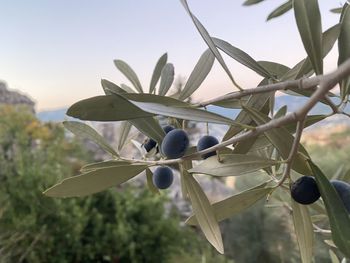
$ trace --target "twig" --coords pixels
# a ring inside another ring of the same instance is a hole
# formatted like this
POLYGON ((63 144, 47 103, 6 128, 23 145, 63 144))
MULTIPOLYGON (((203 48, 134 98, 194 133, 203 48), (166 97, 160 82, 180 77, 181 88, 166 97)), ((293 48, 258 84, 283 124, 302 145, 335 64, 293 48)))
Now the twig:
POLYGON ((305 116, 302 120, 298 121, 296 129, 296 133, 295 136, 290 153, 286 161, 287 162, 286 167, 282 176, 276 187, 278 187, 284 183, 284 182, 290 175, 291 168, 296 155, 298 152, 300 141, 304 127, 305 123, 305 116))

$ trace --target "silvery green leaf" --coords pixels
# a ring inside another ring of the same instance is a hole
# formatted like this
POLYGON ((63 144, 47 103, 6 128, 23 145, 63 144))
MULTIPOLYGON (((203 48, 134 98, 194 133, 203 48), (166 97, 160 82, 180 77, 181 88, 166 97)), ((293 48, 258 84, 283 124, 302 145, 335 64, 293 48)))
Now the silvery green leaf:
POLYGON ((129 165, 122 166, 110 167, 102 169, 93 170, 86 173, 68 178, 53 186, 45 191, 44 194, 51 197, 75 197, 84 196, 99 192, 107 189, 111 187, 119 185, 127 181, 140 173, 145 170, 147 166, 143 164, 127 164, 129 165))
POLYGON ((249 55, 240 49, 223 40, 216 38, 212 38, 213 42, 217 48, 221 49, 221 50, 234 59, 240 63, 254 71, 260 75, 267 78, 271 78, 272 76, 269 72, 249 55))
POLYGON ((194 69, 193 70, 179 96, 179 100, 184 100, 191 96, 200 86, 210 71, 213 65, 215 58, 211 50, 207 49, 201 56, 194 69))
POLYGON ((182 119, 203 122, 209 122, 221 124, 235 125, 239 125, 239 124, 230 119, 220 115, 193 107, 189 104, 179 100, 172 98, 149 94, 126 94, 124 97, 128 99, 130 102, 139 108, 150 113, 182 119))
POLYGON ((242 4, 245 6, 253 5, 261 2, 265 0, 247 0, 242 4))
POLYGON ((237 83, 235 81, 230 71, 224 61, 220 53, 216 47, 211 37, 208 32, 197 18, 190 10, 188 4, 186 0, 180 0, 182 4, 191 18, 200 34, 214 55, 225 71, 233 83, 237 88, 241 89, 237 83))
POLYGON ((242 154, 221 154, 219 163, 217 156, 213 156, 208 158, 201 163, 189 170, 190 173, 206 174, 214 176, 238 176, 255 171, 259 170, 266 167, 269 167, 276 164, 276 160, 267 159, 255 156, 242 154))
POLYGON ((340 263, 340 261, 335 253, 330 249, 329 250, 329 254, 331 259, 331 263, 340 263))
POLYGON ((89 172, 93 170, 95 170, 107 168, 119 166, 125 166, 131 164, 129 161, 119 160, 109 160, 105 161, 93 163, 88 164, 81 167, 80 172, 83 173, 89 172))
POLYGON ((140 82, 136 74, 132 68, 125 62, 121 60, 114 60, 114 63, 117 68, 124 74, 127 79, 131 82, 138 92, 143 93, 143 90, 140 82))
MULTIPOLYGON (((213 203, 212 205, 216 219, 219 222, 223 220, 231 217, 242 212, 250 207, 260 200, 264 198, 271 192, 273 188, 267 187, 269 188, 264 188, 266 184, 265 184, 239 193, 221 201, 213 203)), ((195 215, 191 215, 186 221, 186 224, 191 225, 197 225, 198 223, 195 215)))
POLYGON ((219 253, 223 254, 224 250, 223 243, 219 226, 214 214, 213 209, 207 197, 198 183, 193 177, 193 176, 188 174, 183 176, 186 189, 190 198, 194 214, 195 214, 199 225, 204 234, 206 238, 216 249, 219 253))
POLYGON ((313 227, 310 215, 307 206, 299 204, 292 200, 293 219, 296 236, 299 247, 301 258, 302 263, 312 263, 313 254, 314 238, 313 227))
POLYGON ((149 89, 149 93, 152 94, 154 92, 156 85, 158 82, 160 78, 162 70, 166 64, 167 62, 167 53, 166 53, 162 55, 157 62, 157 63, 154 69, 151 80, 149 89))
POLYGON ((341 252, 347 257, 350 257, 350 218, 345 206, 339 196, 337 192, 327 178, 323 173, 314 163, 309 160, 309 164, 311 168, 312 172, 316 179, 317 184, 327 211, 328 216, 330 224, 332 235, 332 239, 341 252))
POLYGON ((333 13, 340 14, 342 12, 342 8, 341 7, 339 8, 334 8, 329 11, 333 13))
POLYGON ((174 68, 173 64, 169 63, 168 62, 163 68, 161 72, 161 78, 160 83, 159 90, 158 94, 164 97, 170 88, 174 80, 174 68))
POLYGON ((109 81, 105 79, 101 79, 101 84, 106 95, 111 95, 113 93, 125 93, 128 91, 126 91, 117 85, 112 82, 109 81))
POLYGON ((311 63, 316 74, 318 75, 323 73, 322 38, 322 32, 321 17, 319 8, 317 0, 293 0, 294 11, 295 17, 298 28, 304 47, 311 61, 311 63))
POLYGON ((66 115, 83 120, 98 121, 113 121, 128 120, 132 119, 149 117, 155 115, 142 110, 127 100, 120 96, 114 95, 107 95, 105 96, 97 96, 82 100, 75 103, 68 108, 66 115))
MULTIPOLYGON (((350 58, 350 44, 349 46, 350 40, 350 5, 345 5, 342 12, 340 33, 338 41, 338 50, 339 54, 338 61, 338 66, 345 62, 346 60, 350 58)), ((348 77, 343 80, 340 83, 341 96, 344 98, 350 93, 350 77, 348 77)))
POLYGON ((272 19, 280 16, 284 14, 290 10, 291 10, 293 5, 293 1, 292 0, 288 0, 288 1, 279 6, 275 9, 268 15, 267 20, 268 21, 272 19))
POLYGON ((121 151, 123 147, 124 146, 127 139, 132 126, 130 122, 126 121, 123 121, 120 125, 118 129, 118 148, 117 146, 118 151, 121 151))
MULTIPOLYGON (((283 158, 286 159, 288 158, 291 148, 293 144, 294 138, 287 130, 287 129, 283 127, 278 127, 280 128, 275 128, 265 132, 265 135, 276 148, 283 158)), ((297 153, 293 162, 292 169, 302 174, 307 175, 311 172, 306 160, 306 156, 308 156, 308 154, 304 147, 300 143, 299 148, 299 152, 297 153)), ((262 125, 272 120, 269 117, 256 110, 252 108, 244 107, 244 110, 246 110, 252 118, 258 125, 262 125)))
POLYGON ((258 61, 258 64, 265 68, 265 69, 273 75, 278 77, 278 78, 282 76, 287 72, 291 69, 290 68, 282 64, 274 62, 266 61, 258 61))
POLYGON ((138 129, 138 130, 149 138, 151 138, 157 142, 160 145, 165 135, 164 131, 161 127, 158 121, 153 117, 147 117, 145 118, 141 118, 129 120, 130 123, 138 129))
POLYGON ((104 150, 114 156, 118 156, 118 154, 107 142, 98 132, 91 127, 85 124, 85 123, 74 121, 64 121, 63 123, 64 127, 73 133, 77 136, 81 138, 85 138, 90 140, 94 142, 98 145, 104 150))
POLYGON ((150 191, 156 194, 160 194, 159 189, 154 185, 153 180, 153 175, 152 171, 148 168, 146 168, 146 175, 147 181, 147 185, 150 191))

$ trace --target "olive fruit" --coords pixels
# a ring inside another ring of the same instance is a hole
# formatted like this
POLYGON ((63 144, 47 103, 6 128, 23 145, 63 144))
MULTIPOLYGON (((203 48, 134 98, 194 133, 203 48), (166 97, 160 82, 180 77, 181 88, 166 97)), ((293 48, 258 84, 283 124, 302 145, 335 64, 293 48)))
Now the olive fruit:
MULTIPOLYGON (((211 147, 219 143, 219 141, 213 136, 207 135, 202 137, 201 137, 197 144, 197 151, 200 151, 211 147)), ((205 159, 211 156, 212 156, 216 155, 216 151, 213 151, 202 155, 202 158, 205 159)))
POLYGON ((349 213, 350 213, 350 184, 347 183, 339 180, 330 180, 331 184, 333 185, 342 201, 346 208, 349 213))
POLYGON ((180 129, 174 129, 169 132, 165 136, 161 145, 161 150, 163 154, 169 158, 173 159, 175 158, 179 158, 183 156, 188 148, 189 144, 189 139, 187 134, 184 130, 180 129))
POLYGON ((167 166, 157 167, 153 174, 153 182, 156 187, 160 189, 166 189, 172 184, 173 180, 173 173, 171 169, 167 166))
POLYGON ((294 200, 298 203, 305 205, 314 203, 316 201, 320 198, 320 194, 315 178, 311 176, 303 176, 298 179, 292 184, 291 189, 291 195, 294 200))

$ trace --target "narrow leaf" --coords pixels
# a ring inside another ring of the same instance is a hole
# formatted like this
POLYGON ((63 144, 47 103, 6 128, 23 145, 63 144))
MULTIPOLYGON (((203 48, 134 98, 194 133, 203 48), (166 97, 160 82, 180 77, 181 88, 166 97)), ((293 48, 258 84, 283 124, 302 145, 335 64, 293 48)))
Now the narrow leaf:
POLYGON ((251 69, 260 75, 264 77, 270 78, 272 77, 270 73, 262 66, 258 63, 249 55, 240 49, 231 45, 231 44, 223 40, 216 38, 212 38, 213 41, 216 47, 220 49, 228 55, 240 63, 251 69))
POLYGON ((336 254, 331 250, 329 250, 330 257, 331 259, 331 263, 340 263, 340 262, 336 254))
MULTIPOLYGON (((340 33, 338 43, 338 50, 339 54, 338 61, 338 66, 340 65, 348 59, 350 58, 350 47, 349 42, 350 44, 350 5, 347 5, 343 11, 342 15, 340 33)), ((347 78, 341 81, 340 84, 341 95, 343 99, 344 98, 350 93, 350 77, 347 77, 347 78)))
MULTIPOLYGON (((289 155, 294 139, 294 137, 283 127, 275 128, 268 131, 264 133, 265 135, 276 148, 283 158, 287 159, 289 155)), ((307 164, 305 156, 309 156, 307 152, 301 144, 299 146, 299 153, 295 157, 293 162, 292 169, 302 174, 307 175, 311 172, 307 164)), ((243 108, 249 113, 252 118, 258 125, 262 125, 272 120, 269 117, 251 108, 245 107, 243 108)))
POLYGON ((120 166, 101 169, 95 170, 65 179, 61 182, 53 186, 45 191, 44 194, 51 197, 75 197, 84 196, 99 192, 107 189, 113 186, 116 186, 121 184, 142 172, 147 166, 142 164, 142 165, 133 164, 133 165, 120 166))
POLYGON ((208 158, 198 165, 188 171, 191 173, 195 173, 206 174, 214 176, 238 176, 265 168, 276 164, 276 161, 255 156, 250 155, 238 154, 221 154, 219 163, 217 156, 215 156, 208 158))
POLYGON ((118 148, 117 146, 118 151, 121 151, 123 147, 124 146, 127 139, 132 126, 130 122, 125 121, 121 123, 119 127, 118 138, 118 148))
POLYGON ((158 94, 164 97, 170 88, 174 80, 174 68, 173 64, 169 63, 168 62, 163 68, 161 72, 161 78, 160 83, 159 90, 158 94))
POLYGON ((186 0, 180 0, 182 4, 191 18, 200 34, 210 49, 229 77, 233 83, 237 88, 241 90, 240 86, 236 83, 230 71, 224 61, 221 55, 215 45, 213 41, 208 32, 197 18, 190 10, 188 4, 186 0))
POLYGON ((307 206, 302 205, 297 203, 292 199, 293 218, 294 226, 299 247, 301 256, 302 263, 312 263, 313 252, 314 238, 313 227, 310 215, 307 206))
POLYGON ((111 95, 113 93, 124 93, 128 92, 112 82, 109 81, 105 79, 102 79, 101 82, 101 84, 106 95, 111 95))
POLYGON ((272 19, 280 16, 284 14, 290 10, 291 10, 293 5, 293 1, 292 0, 288 0, 288 1, 284 3, 275 9, 268 15, 267 20, 268 21, 272 19))
POLYGON ((258 61, 258 64, 265 68, 269 73, 279 78, 280 77, 284 75, 284 74, 290 70, 290 68, 282 64, 274 62, 266 61, 258 61))
POLYGON ((342 12, 342 8, 341 7, 339 8, 334 8, 329 11, 333 13, 340 14, 342 12))
POLYGON ((157 62, 153 72, 151 80, 149 89, 149 93, 152 94, 154 92, 156 85, 158 82, 160 78, 162 70, 166 64, 167 62, 167 53, 166 53, 162 55, 157 62))
POLYGON ((220 229, 214 214, 213 209, 207 197, 198 183, 191 175, 185 175, 184 178, 184 182, 189 195, 194 213, 196 216, 199 225, 208 241, 214 246, 219 253, 224 254, 224 249, 220 229))
POLYGON ((158 121, 153 117, 147 117, 145 118, 141 118, 129 120, 130 123, 138 129, 138 130, 149 138, 151 138, 157 142, 160 145, 165 135, 164 131, 161 127, 158 121))
POLYGON ((130 162, 122 160, 109 160, 105 161, 93 163, 92 163, 85 165, 80 169, 80 172, 83 173, 89 172, 93 170, 115 167, 120 166, 125 166, 131 164, 130 162))
POLYGON ((200 109, 194 108, 189 104, 179 100, 173 98, 154 95, 148 94, 126 94, 124 97, 128 99, 131 103, 147 112, 155 114, 177 118, 181 119, 197 121, 202 122, 209 122, 221 124, 235 125, 239 125, 230 119, 220 115, 200 109))
POLYGON ((265 0, 246 0, 243 4, 244 6, 248 6, 256 4, 261 2, 265 0))
POLYGON ((299 32, 305 49, 316 73, 318 75, 323 73, 322 44, 322 32, 321 19, 320 12, 317 0, 293 0, 295 17, 299 32))
POLYGON ((143 90, 140 82, 136 74, 130 66, 125 62, 121 60, 114 60, 114 62, 115 66, 119 69, 132 84, 136 89, 138 92, 143 93, 143 90))
POLYGON ((146 170, 147 185, 150 191, 156 194, 160 194, 159 189, 154 185, 153 180, 153 175, 152 171, 148 168, 146 170))
MULTIPOLYGON (((244 191, 221 201, 212 204, 212 205, 216 219, 219 222, 223 220, 231 217, 242 212, 250 207, 260 200, 264 198, 271 192, 273 188, 262 188, 265 186, 260 186, 257 188, 255 188, 244 191)), ((191 215, 186 221, 186 224, 191 225, 197 225, 198 223, 195 215, 191 215)))
POLYGON ((142 110, 128 101, 119 96, 113 95, 108 95, 106 96, 99 96, 93 97, 79 101, 74 104, 70 106, 66 114, 69 116, 83 120, 98 121, 116 121, 133 119, 138 118, 143 118, 155 115, 142 110))
POLYGON ((85 138, 91 140, 101 147, 104 150, 114 156, 118 156, 117 152, 113 149, 101 135, 91 127, 85 124, 85 123, 73 121, 64 121, 63 124, 65 128, 69 130, 77 136, 81 138, 85 138))
POLYGON ((319 168, 313 163, 309 159, 309 164, 316 179, 316 181, 326 208, 330 224, 332 234, 332 238, 335 244, 339 249, 345 256, 350 258, 350 218, 345 206, 342 201, 337 192, 327 178, 319 168))
POLYGON ((207 49, 201 56, 186 83, 183 89, 180 94, 179 98, 180 100, 184 100, 191 96, 200 86, 210 71, 213 65, 215 58, 211 50, 207 49))

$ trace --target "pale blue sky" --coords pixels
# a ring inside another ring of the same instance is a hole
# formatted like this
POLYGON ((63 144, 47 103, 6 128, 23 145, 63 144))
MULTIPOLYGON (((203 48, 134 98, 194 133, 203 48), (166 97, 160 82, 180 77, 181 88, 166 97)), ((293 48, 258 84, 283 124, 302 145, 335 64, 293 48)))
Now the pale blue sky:
MULTIPOLYGON (((175 75, 188 76, 201 54, 207 48, 178 0, 73 0, 47 1, 0 0, 0 79, 5 80, 10 88, 17 89, 31 96, 37 103, 37 109, 52 109, 70 105, 80 99, 101 94, 100 79, 106 78, 119 84, 127 81, 113 65, 113 59, 123 59, 132 66, 137 73, 143 85, 147 87, 156 61, 164 52, 168 52, 169 62, 175 63, 175 75)), ((258 60, 278 61, 291 67, 305 56, 292 13, 265 23, 266 16, 271 10, 285 1, 269 0, 251 7, 242 7, 243 0, 190 0, 189 4, 192 10, 207 28, 211 35, 224 39, 245 51, 258 60)), ((210 75, 195 95, 196 100, 220 95, 233 90, 233 86, 217 62, 210 75)), ((260 78, 249 70, 242 67, 224 55, 226 61, 234 76, 240 84, 247 88, 255 85, 260 78)), ((340 1, 320 0, 324 30, 338 21, 338 15, 332 14, 327 10, 342 5, 340 1)), ((337 58, 335 51, 327 58, 325 68, 329 70, 335 67, 337 58)))

